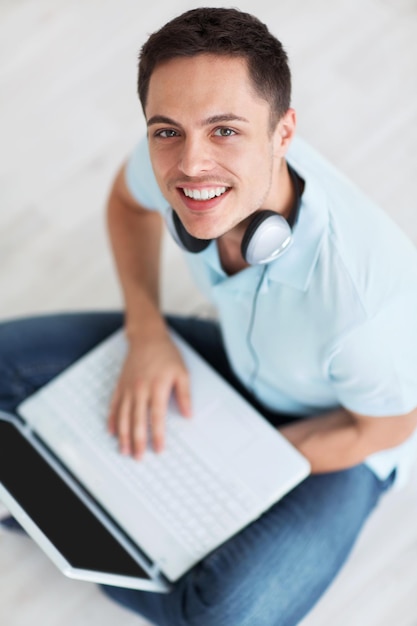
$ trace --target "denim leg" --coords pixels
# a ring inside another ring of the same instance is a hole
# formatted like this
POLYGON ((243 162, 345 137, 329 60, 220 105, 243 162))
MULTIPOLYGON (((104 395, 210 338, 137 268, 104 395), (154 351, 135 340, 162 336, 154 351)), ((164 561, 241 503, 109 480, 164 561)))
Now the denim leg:
POLYGON ((80 313, 40 316, 0 322, 0 410, 14 412, 18 404, 76 360, 123 324, 123 317, 121 313, 80 313))
POLYGON ((346 560, 365 521, 383 493, 392 484, 392 478, 382 483, 364 464, 341 472, 311 476, 257 520, 212 553, 177 582, 172 592, 163 594, 135 591, 113 587, 102 588, 113 599, 160 626, 295 626, 312 608, 330 584, 346 560))

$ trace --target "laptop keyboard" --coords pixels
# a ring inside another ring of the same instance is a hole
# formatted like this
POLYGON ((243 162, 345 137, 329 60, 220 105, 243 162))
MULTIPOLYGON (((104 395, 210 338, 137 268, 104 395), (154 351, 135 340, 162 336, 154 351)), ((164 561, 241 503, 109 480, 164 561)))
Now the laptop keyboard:
POLYGON ((210 546, 225 529, 234 526, 236 520, 240 520, 245 513, 253 498, 247 493, 226 489, 213 472, 203 465, 181 440, 168 428, 166 449, 162 454, 148 453, 148 458, 143 462, 132 461, 127 463, 119 455, 118 464, 120 473, 135 486, 140 497, 145 497, 159 517, 165 521, 181 541, 196 554, 210 546))

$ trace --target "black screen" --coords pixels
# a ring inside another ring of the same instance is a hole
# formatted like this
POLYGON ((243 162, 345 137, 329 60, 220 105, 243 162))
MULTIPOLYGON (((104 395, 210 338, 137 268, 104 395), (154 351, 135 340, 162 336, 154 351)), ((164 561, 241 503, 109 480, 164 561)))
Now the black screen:
POLYGON ((0 482, 57 549, 75 569, 85 569, 141 578, 150 578, 148 574, 140 567, 64 481, 11 423, 0 420, 0 482))

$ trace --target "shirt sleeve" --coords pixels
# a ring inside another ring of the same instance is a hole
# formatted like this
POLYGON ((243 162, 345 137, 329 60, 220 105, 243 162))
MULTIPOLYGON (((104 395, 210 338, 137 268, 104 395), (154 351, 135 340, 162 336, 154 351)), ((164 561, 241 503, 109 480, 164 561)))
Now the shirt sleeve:
POLYGON ((382 311, 353 330, 343 339, 334 351, 329 370, 330 379, 341 406, 361 414, 372 416, 387 416, 405 414, 417 407, 417 298, 413 296, 404 298, 385 307, 382 311))
POLYGON ((138 143, 131 154, 128 160, 125 173, 127 186, 131 194, 141 206, 150 210, 156 210, 162 213, 166 211, 168 204, 161 192, 157 183, 151 164, 146 136, 144 136, 138 143))

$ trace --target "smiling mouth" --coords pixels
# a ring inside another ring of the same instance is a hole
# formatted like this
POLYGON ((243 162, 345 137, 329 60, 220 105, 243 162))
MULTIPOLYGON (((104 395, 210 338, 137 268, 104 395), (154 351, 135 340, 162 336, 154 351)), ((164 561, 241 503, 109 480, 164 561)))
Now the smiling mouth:
POLYGON ((181 188, 181 190, 185 196, 193 200, 201 201, 205 201, 210 200, 216 197, 219 197, 225 194, 231 188, 223 186, 208 188, 201 189, 181 188))

